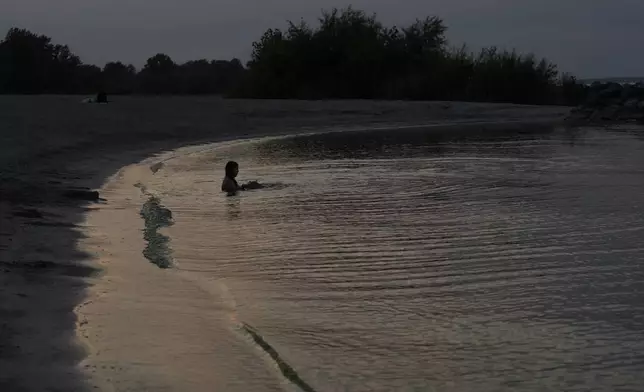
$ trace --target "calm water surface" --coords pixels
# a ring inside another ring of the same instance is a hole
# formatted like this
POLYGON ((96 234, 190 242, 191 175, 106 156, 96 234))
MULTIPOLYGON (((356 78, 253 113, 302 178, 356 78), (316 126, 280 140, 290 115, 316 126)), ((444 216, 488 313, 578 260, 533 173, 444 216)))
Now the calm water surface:
POLYGON ((644 149, 644 129, 582 130, 545 129, 523 134, 468 133, 450 137, 422 130, 341 133, 233 143, 203 147, 169 160, 149 186, 174 213, 176 224, 168 230, 177 270, 224 284, 235 310, 235 320, 252 325, 315 391, 628 391, 640 391, 644 382, 644 149), (240 180, 259 180, 270 187, 229 198, 219 193, 224 163, 231 158, 241 163, 240 180))

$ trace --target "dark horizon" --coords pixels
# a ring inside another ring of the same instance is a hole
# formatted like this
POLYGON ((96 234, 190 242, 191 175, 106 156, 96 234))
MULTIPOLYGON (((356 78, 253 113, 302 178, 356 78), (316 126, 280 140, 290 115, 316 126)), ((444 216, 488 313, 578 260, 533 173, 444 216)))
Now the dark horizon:
POLYGON ((586 83, 598 81, 599 82, 636 82, 640 81, 644 82, 644 76, 610 76, 608 77, 585 78, 579 79, 579 82, 586 83))
POLYGON ((5 31, 14 26, 44 34, 69 45, 73 51, 88 63, 101 66, 116 59, 142 67, 146 59, 157 53, 166 53, 180 63, 196 58, 222 59, 239 58, 244 62, 250 58, 252 42, 268 28, 286 27, 286 20, 315 22, 321 9, 343 8, 349 5, 377 14, 379 20, 388 25, 407 25, 419 16, 435 15, 447 21, 449 43, 455 46, 468 43, 472 52, 491 45, 548 58, 559 66, 560 71, 572 73, 582 79, 644 74, 644 54, 634 48, 639 47, 639 39, 644 33, 644 27, 639 16, 644 13, 644 3, 636 0, 617 0, 610 3, 594 0, 570 0, 564 3, 552 0, 514 2, 509 0, 436 0, 429 3, 416 0, 405 0, 394 5, 388 2, 360 0, 349 2, 326 1, 312 5, 282 0, 275 3, 265 4, 246 1, 225 3, 202 0, 161 0, 153 5, 123 0, 92 3, 76 0, 54 3, 43 0, 10 0, 0 18, 0 30, 5 31))
POLYGON ((102 68, 87 63, 67 46, 56 43, 52 38, 22 29, 11 29, 0 43, 0 93, 55 93, 64 94, 97 91, 122 94, 219 94, 239 98, 320 99, 371 99, 471 101, 534 104, 577 105, 586 94, 573 75, 559 71, 557 65, 548 59, 536 55, 505 51, 492 46, 475 53, 464 47, 458 49, 450 48, 446 34, 448 27, 445 21, 435 16, 425 16, 406 26, 388 26, 367 11, 350 8, 323 10, 317 24, 291 23, 287 29, 276 28, 268 29, 252 43, 253 52, 246 69, 238 59, 213 61, 196 59, 183 63, 177 62, 169 55, 160 53, 148 59, 145 66, 140 70, 116 60, 102 68))

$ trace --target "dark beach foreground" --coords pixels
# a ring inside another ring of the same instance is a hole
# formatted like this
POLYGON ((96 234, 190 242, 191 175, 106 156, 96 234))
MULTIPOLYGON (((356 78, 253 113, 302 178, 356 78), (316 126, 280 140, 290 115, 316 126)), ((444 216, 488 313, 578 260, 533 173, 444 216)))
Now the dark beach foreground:
POLYGON ((97 203, 110 203, 91 193, 122 167, 163 151, 187 145, 238 138, 306 132, 377 127, 429 126, 450 131, 502 128, 512 131, 533 123, 558 122, 569 112, 568 108, 495 104, 347 101, 316 102, 226 100, 215 98, 117 98, 109 105, 80 104, 82 98, 56 96, 20 97, 0 96, 0 136, 2 152, 0 162, 0 391, 40 391, 45 390, 76 391, 92 389, 87 377, 93 370, 78 367, 86 352, 77 335, 77 327, 85 321, 76 318, 75 309, 84 302, 86 289, 101 276, 101 267, 92 260, 93 256, 80 250, 78 244, 84 237, 83 224, 86 214, 97 203))

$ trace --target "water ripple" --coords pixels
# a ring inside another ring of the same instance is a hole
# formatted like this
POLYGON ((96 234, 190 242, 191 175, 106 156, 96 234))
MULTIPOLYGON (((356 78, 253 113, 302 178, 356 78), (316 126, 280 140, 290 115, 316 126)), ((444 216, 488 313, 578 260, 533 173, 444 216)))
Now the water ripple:
POLYGON ((168 229, 179 268, 225 280, 235 296, 240 317, 262 331, 262 337, 317 390, 566 391, 639 390, 644 369, 644 268, 641 241, 644 224, 644 140, 639 132, 586 130, 571 135, 567 130, 552 130, 516 137, 511 135, 433 140, 417 134, 370 140, 366 133, 255 142, 245 155, 237 156, 243 177, 281 185, 231 198, 220 197, 214 176, 228 159, 225 148, 190 158, 199 166, 168 162, 151 184, 174 214, 176 224, 168 229))

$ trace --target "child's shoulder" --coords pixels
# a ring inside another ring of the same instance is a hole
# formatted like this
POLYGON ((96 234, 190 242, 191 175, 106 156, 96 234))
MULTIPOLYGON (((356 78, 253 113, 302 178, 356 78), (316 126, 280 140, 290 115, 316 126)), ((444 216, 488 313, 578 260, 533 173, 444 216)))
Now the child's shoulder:
POLYGON ((237 187, 235 182, 230 178, 227 176, 223 178, 222 185, 222 191, 224 191, 228 192, 236 190, 237 187))

